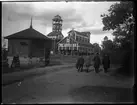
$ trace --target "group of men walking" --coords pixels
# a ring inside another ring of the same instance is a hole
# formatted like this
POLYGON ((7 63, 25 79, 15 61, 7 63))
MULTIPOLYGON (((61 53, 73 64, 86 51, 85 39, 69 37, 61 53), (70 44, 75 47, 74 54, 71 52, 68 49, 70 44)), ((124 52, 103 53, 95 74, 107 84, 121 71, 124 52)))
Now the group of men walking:
MULTIPOLYGON (((100 66, 101 64, 101 60, 98 53, 96 53, 95 57, 94 54, 91 54, 89 57, 88 55, 86 59, 85 60, 81 54, 76 63, 76 67, 78 70, 79 73, 81 71, 82 73, 84 65, 86 68, 87 73, 89 71, 89 67, 93 65, 94 67, 95 72, 98 73, 99 71, 100 66)), ((105 74, 106 72, 107 74, 107 71, 110 66, 110 60, 108 54, 104 54, 102 61, 103 66, 105 74)))

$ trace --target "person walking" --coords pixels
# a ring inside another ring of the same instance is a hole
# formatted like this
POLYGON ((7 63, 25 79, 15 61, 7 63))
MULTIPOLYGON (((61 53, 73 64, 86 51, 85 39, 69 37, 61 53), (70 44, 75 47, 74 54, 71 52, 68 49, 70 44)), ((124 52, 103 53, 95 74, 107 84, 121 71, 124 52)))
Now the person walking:
POLYGON ((94 62, 94 66, 96 74, 97 73, 99 72, 99 69, 101 62, 100 58, 98 53, 97 52, 93 60, 94 62))
POLYGON ((19 55, 17 54, 13 56, 12 65, 11 63, 11 68, 19 68, 20 66, 20 62, 19 55))
POLYGON ((83 71, 84 59, 82 55, 81 54, 77 61, 76 66, 76 68, 78 69, 78 73, 80 70, 82 72, 83 71))
POLYGON ((108 69, 110 66, 110 60, 108 54, 104 54, 102 61, 103 66, 105 74, 106 72, 107 74, 108 69))

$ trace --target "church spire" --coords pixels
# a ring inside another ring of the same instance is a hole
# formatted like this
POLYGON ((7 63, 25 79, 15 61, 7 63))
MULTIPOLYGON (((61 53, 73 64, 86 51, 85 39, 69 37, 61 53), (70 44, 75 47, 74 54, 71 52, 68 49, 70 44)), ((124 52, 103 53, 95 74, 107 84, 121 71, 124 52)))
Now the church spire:
POLYGON ((31 16, 31 21, 30 28, 32 28, 32 18, 31 16))

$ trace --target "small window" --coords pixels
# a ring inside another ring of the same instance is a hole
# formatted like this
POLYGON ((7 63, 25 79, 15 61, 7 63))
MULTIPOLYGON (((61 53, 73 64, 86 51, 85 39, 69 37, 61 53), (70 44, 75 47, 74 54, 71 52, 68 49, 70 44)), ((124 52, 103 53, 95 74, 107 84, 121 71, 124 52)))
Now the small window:
POLYGON ((83 42, 83 38, 81 36, 81 42, 83 42))
POLYGON ((20 44, 24 46, 29 45, 25 42, 20 42, 20 44))
POLYGON ((76 41, 78 41, 78 36, 76 36, 76 41))
POLYGON ((85 39, 85 42, 87 42, 87 39, 85 39))
POLYGON ((82 42, 84 42, 84 38, 82 38, 82 42))
POLYGON ((81 37, 79 37, 79 41, 81 41, 81 37))

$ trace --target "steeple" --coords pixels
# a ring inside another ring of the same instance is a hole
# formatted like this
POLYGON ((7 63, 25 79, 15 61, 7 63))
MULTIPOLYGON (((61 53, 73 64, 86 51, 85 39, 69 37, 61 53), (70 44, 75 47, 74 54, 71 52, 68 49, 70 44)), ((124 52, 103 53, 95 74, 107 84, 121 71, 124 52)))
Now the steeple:
POLYGON ((51 20, 53 21, 52 24, 52 31, 61 32, 62 30, 62 23, 63 19, 62 21, 61 16, 57 15, 51 20))
POLYGON ((32 16, 31 19, 30 28, 32 28, 32 16))

